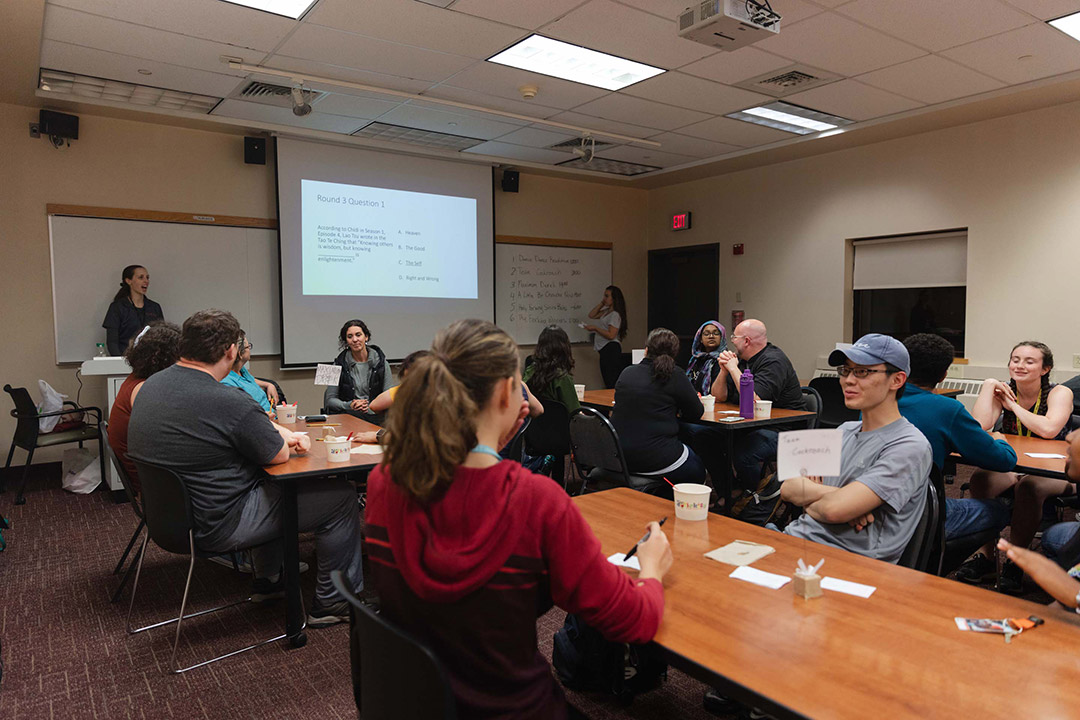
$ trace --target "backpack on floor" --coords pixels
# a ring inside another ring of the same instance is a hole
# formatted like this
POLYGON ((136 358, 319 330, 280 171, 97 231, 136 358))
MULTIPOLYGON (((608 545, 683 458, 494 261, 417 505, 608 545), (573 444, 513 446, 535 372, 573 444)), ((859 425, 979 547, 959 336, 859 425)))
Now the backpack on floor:
POLYGON ((732 507, 732 516, 742 521, 763 527, 769 522, 774 520, 781 503, 781 484, 773 473, 762 479, 756 491, 745 491, 732 507))
POLYGON ((608 641, 595 629, 573 614, 568 614, 562 628, 555 633, 552 660, 556 672, 563 685, 571 690, 604 692, 615 696, 625 703, 629 703, 636 695, 658 687, 667 675, 667 666, 658 649, 651 645, 633 645, 608 641))

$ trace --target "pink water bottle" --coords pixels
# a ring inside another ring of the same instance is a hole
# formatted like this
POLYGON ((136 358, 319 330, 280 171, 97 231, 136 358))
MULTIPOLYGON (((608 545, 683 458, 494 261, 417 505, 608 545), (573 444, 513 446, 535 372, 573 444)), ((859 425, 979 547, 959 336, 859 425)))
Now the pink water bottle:
POLYGON ((755 392, 753 375, 748 370, 742 372, 740 379, 739 386, 740 403, 739 404, 739 415, 745 419, 753 419, 755 407, 754 394, 755 392))

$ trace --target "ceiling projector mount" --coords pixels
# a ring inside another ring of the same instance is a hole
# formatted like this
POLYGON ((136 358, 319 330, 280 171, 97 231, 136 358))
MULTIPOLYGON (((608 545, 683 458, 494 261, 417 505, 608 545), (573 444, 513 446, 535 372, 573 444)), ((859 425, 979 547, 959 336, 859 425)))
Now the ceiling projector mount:
POLYGON ((587 134, 582 136, 580 146, 570 149, 572 153, 582 159, 586 164, 592 161, 595 154, 595 139, 590 135, 587 134))
POLYGON ((304 92, 303 83, 292 86, 291 93, 293 104, 292 112, 295 116, 302 117, 310 114, 313 109, 305 96, 304 92))
POLYGON ((735 50, 779 34, 781 16, 772 9, 768 0, 706 0, 683 11, 677 18, 678 33, 680 37, 727 51, 735 50))

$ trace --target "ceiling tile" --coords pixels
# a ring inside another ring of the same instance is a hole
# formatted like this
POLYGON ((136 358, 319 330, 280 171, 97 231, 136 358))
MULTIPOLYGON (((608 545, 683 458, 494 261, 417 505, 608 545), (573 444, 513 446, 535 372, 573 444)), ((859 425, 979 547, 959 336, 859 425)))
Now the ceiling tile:
POLYGON ((525 36, 522 30, 481 18, 409 0, 321 0, 305 19, 305 25, 316 24, 383 40, 426 48, 432 50, 480 59, 489 57, 525 36))
POLYGON ((713 142, 699 138, 673 133, 662 133, 647 138, 661 143, 661 150, 681 155, 697 158, 713 157, 740 150, 740 146, 713 142))
POLYGON ((423 93, 425 97, 440 98, 505 111, 536 118, 547 118, 559 112, 559 108, 549 107, 522 100, 512 100, 472 90, 442 84, 432 88, 423 93))
POLYGON ((427 50, 305 23, 282 46, 279 51, 281 55, 422 80, 442 81, 476 61, 471 58, 427 50))
POLYGON ((50 4, 82 11, 134 24, 166 30, 207 40, 267 51, 272 50, 297 24, 295 20, 263 12, 256 12, 238 5, 218 0, 185 0, 181 3, 174 0, 50 0, 50 4))
POLYGON ((461 152, 466 153, 488 155, 496 157, 535 162, 550 164, 555 164, 575 157, 567 153, 544 149, 534 148, 495 141, 482 143, 461 152))
POLYGON ((813 0, 818 4, 830 8, 836 8, 845 4, 852 0, 813 0))
POLYGON ((518 101, 522 100, 519 88, 524 85, 535 85, 539 90, 535 100, 546 106, 568 109, 608 94, 606 90, 533 73, 492 63, 480 62, 456 74, 443 84, 472 90, 518 101))
POLYGON ((1022 28, 945 51, 940 54, 1009 84, 1016 84, 1080 69, 1080 43, 1050 26, 1041 23, 1022 28), (1032 57, 1022 60, 1018 59, 1027 55, 1032 57))
POLYGON ((395 102, 391 101, 351 95, 334 93, 323 97, 314 104, 314 112, 331 114, 349 117, 372 119, 376 118, 400 105, 401 101, 395 102))
POLYGON ((634 119, 637 124, 664 130, 671 130, 707 119, 708 114, 654 102, 616 93, 612 93, 607 96, 575 108, 577 112, 613 120, 634 119))
POLYGON ((554 20, 581 4, 583 0, 545 0, 541 3, 534 0, 457 0, 453 5, 452 10, 522 28, 533 30, 554 20))
MULTIPOLYGON (((363 71, 348 67, 281 55, 273 55, 264 64, 269 67, 289 71, 378 87, 417 94, 431 87, 432 81, 419 80, 383 73, 363 71)), ((368 92, 329 85, 324 88, 333 92, 364 95, 368 92)), ((318 83, 310 83, 314 87, 324 87, 318 83)), ((275 81, 280 83, 284 80, 278 76, 275 81)))
POLYGON ((530 124, 530 120, 522 120, 498 115, 483 111, 447 106, 433 100, 415 99, 409 102, 410 107, 427 108, 433 110, 476 118, 482 120, 495 122, 501 124, 508 124, 520 128, 530 124))
POLYGON ((917 59, 863 75, 858 78, 860 82, 899 94, 930 105, 993 90, 1003 87, 1001 82, 937 55, 928 55, 917 59))
POLYGON ((862 84, 854 80, 844 80, 784 97, 785 101, 852 120, 861 121, 889 115, 922 106, 922 103, 862 84))
POLYGON ((518 129, 518 125, 455 113, 409 103, 397 107, 379 118, 380 122, 402 126, 480 139, 490 139, 501 136, 518 129))
POLYGON ((681 72, 728 84, 733 84, 793 64, 790 59, 767 53, 750 45, 732 52, 721 52, 680 68, 681 72))
POLYGON ((629 145, 625 145, 604 150, 597 153, 598 157, 666 168, 695 162, 698 158, 665 152, 654 148, 629 145))
POLYGON ((540 29, 541 34, 592 49, 671 70, 717 52, 715 48, 683 39, 678 37, 674 18, 668 20, 606 0, 593 0, 555 22, 540 29))
POLYGON ((822 13, 784 30, 780 34, 757 43, 758 48, 837 73, 852 76, 915 58, 926 53, 920 49, 853 22, 834 13, 822 13))
POLYGON ((88 75, 131 83, 149 85, 174 90, 221 97, 227 96, 244 80, 236 76, 191 69, 168 64, 50 40, 43 40, 41 48, 41 67, 88 75), (138 73, 139 69, 151 70, 152 75, 148 76, 138 73))
POLYGON ((680 129, 680 134, 692 136, 745 148, 798 138, 795 134, 741 121, 721 117, 712 119, 680 129))
MULTIPOLYGON (((823 11, 821 7, 805 0, 771 0, 771 8, 782 17, 781 28, 785 27, 823 11)), ((629 5, 669 20, 675 22, 679 15, 692 4, 689 0, 621 0, 622 4, 629 5)))
POLYGON ((498 138, 502 142, 540 148, 547 148, 552 145, 578 137, 577 133, 564 133, 556 132, 550 129, 543 129, 536 127, 527 127, 515 131, 498 138))
POLYGON ((1005 0, 1010 4, 1042 20, 1049 20, 1080 11, 1080 2, 1076 0, 1005 0))
POLYGON ((1018 11, 998 0, 905 0, 901 3, 894 0, 857 0, 841 7, 838 12, 859 22, 928 50, 937 51, 963 44, 1029 24, 1035 20, 1028 15, 1018 11))
POLYGON ((553 116, 549 119, 602 132, 605 131, 634 138, 644 138, 655 133, 655 129, 606 119, 574 112, 564 112, 553 116))
POLYGON ((355 118, 344 117, 316 111, 304 117, 295 116, 289 108, 271 106, 229 99, 219 103, 211 114, 244 120, 307 128, 349 134, 366 123, 355 118))
POLYGON ((730 87, 679 72, 672 71, 640 82, 623 90, 621 94, 634 96, 714 114, 723 114, 753 106, 772 100, 770 97, 738 88, 730 87))

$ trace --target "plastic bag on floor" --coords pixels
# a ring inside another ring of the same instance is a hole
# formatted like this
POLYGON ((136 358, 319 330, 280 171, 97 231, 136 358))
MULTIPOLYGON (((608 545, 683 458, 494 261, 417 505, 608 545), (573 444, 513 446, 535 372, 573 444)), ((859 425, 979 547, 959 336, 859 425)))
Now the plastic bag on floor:
POLYGON ((93 492, 101 482, 100 467, 95 453, 87 448, 71 448, 63 451, 63 489, 78 494, 87 494, 93 492))

